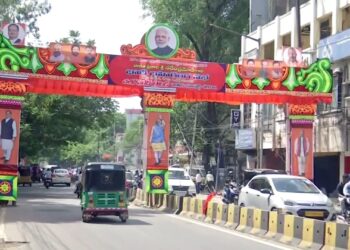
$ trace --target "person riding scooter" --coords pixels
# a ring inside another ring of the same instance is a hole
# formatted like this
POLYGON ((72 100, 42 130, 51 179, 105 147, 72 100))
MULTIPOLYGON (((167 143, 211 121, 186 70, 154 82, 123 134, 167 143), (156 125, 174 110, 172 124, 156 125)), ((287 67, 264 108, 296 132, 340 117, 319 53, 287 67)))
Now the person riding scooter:
POLYGON ((235 183, 233 182, 226 182, 224 189, 224 195, 222 201, 226 204, 236 203, 238 201, 238 197, 239 193, 238 188, 237 188, 235 183))
POLYGON ((49 169, 45 171, 44 176, 44 185, 48 190, 49 186, 51 186, 52 182, 52 171, 53 170, 49 169))
POLYGON ((342 214, 344 217, 344 218, 348 219, 350 212, 349 214, 350 208, 350 183, 349 181, 344 185, 343 190, 343 195, 344 195, 342 200, 341 201, 341 206, 342 214))

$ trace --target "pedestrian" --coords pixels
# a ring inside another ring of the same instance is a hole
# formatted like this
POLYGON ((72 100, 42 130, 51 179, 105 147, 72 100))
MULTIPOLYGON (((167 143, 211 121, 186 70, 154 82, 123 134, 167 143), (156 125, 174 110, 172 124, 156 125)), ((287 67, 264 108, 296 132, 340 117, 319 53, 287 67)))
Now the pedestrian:
POLYGON ((201 185, 202 179, 202 177, 199 170, 197 170, 197 173, 195 178, 196 184, 196 194, 199 194, 200 192, 201 185))
POLYGON ((213 192, 215 191, 214 184, 214 177, 211 173, 211 171, 208 171, 207 175, 206 176, 206 181, 208 186, 209 192, 213 192))

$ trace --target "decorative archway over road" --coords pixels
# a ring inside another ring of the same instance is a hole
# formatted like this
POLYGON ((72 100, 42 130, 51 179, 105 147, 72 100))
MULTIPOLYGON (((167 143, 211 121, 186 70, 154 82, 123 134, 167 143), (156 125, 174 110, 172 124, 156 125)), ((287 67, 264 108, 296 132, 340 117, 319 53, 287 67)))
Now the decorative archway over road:
MULTIPOLYGON (((273 68, 272 64, 265 69, 258 60, 253 68, 243 64, 226 64, 196 61, 196 54, 193 50, 179 48, 176 32, 169 26, 164 24, 158 24, 150 29, 146 36, 146 44, 133 45, 125 45, 121 47, 121 55, 96 54, 92 62, 87 65, 65 61, 53 62, 50 58, 52 51, 48 48, 19 47, 14 45, 5 37, 0 34, 0 108, 5 109, 15 109, 20 110, 24 95, 28 93, 104 97, 108 98, 117 97, 138 96, 143 98, 147 117, 156 123, 159 115, 153 112, 161 112, 166 125, 163 129, 164 145, 148 143, 148 151, 164 146, 163 151, 167 151, 169 144, 169 113, 175 101, 194 102, 214 102, 230 104, 249 103, 265 103, 282 104, 286 103, 307 105, 322 102, 331 103, 332 80, 331 65, 329 59, 319 59, 307 68, 290 68, 283 65, 277 69, 273 68), (173 32, 174 40, 168 56, 161 55, 166 48, 152 48, 152 43, 158 28, 173 32)), ((152 192, 165 192, 168 163, 162 159, 162 163, 156 161, 151 164, 149 159, 147 164, 149 185, 148 190, 152 192)), ((17 158, 10 164, 0 164, 0 187, 2 179, 9 183, 7 176, 17 176, 17 158)), ((3 196, 0 192, 0 199, 15 200, 15 195, 3 196)), ((149 126, 147 139, 155 134, 149 126)), ((153 153, 149 153, 147 158, 153 158, 153 153)), ((16 186, 14 177, 12 185, 16 186)))

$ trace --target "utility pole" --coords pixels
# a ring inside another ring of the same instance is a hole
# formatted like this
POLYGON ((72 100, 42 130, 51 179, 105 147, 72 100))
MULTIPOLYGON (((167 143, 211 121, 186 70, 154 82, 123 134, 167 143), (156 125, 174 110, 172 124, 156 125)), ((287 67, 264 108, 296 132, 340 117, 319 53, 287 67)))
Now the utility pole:
POLYGON ((196 104, 195 115, 195 116, 193 128, 193 133, 192 137, 191 150, 190 167, 190 172, 192 169, 192 168, 194 157, 194 148, 196 132, 197 119, 197 115, 198 107, 196 104))
POLYGON ((218 186, 219 174, 220 161, 221 153, 221 143, 219 139, 218 144, 217 150, 218 152, 218 158, 217 162, 216 171, 215 190, 218 190, 218 186))
POLYGON ((257 126, 258 128, 258 140, 257 145, 258 143, 257 160, 257 168, 262 169, 263 163, 262 165, 263 157, 263 133, 264 129, 263 129, 262 104, 258 104, 257 106, 258 122, 257 126))
POLYGON ((298 42, 297 47, 302 47, 301 34, 301 27, 299 26, 301 26, 300 22, 301 24, 300 17, 300 0, 296 0, 296 26, 297 30, 298 42))

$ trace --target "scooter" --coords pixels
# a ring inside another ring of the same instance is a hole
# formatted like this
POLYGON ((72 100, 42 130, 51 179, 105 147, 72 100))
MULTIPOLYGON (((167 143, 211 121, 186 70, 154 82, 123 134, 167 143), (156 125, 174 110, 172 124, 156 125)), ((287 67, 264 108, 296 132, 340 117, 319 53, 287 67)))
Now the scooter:
POLYGON ((52 184, 52 179, 50 178, 45 178, 44 183, 44 185, 48 190, 49 188, 52 184))
POLYGON ((340 204, 342 204, 342 202, 345 202, 345 211, 342 211, 341 215, 338 216, 338 220, 339 219, 345 223, 350 224, 350 194, 346 194, 345 196, 339 195, 339 197, 338 199, 340 204))
POLYGON ((232 204, 232 203, 237 205, 238 203, 239 190, 238 189, 235 184, 231 182, 231 183, 225 185, 223 198, 222 201, 226 204, 232 204))

